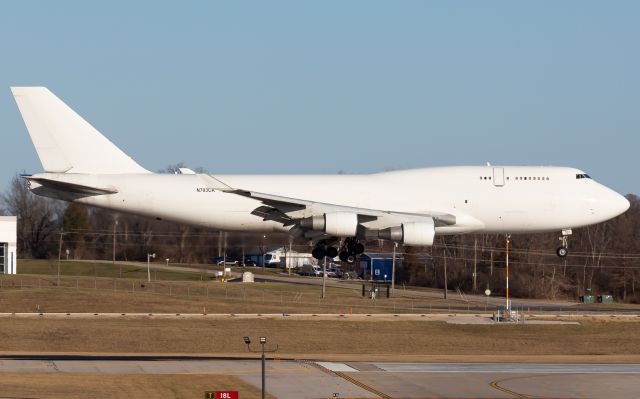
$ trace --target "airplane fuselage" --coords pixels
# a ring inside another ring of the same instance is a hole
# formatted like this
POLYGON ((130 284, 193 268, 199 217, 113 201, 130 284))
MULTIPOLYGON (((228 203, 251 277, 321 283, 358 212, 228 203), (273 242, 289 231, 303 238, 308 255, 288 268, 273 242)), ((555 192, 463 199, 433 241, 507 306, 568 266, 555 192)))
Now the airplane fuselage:
MULTIPOLYGON (((555 231, 598 223, 616 216, 628 208, 628 201, 615 192, 591 179, 578 169, 557 167, 494 166, 458 166, 417 169, 364 175, 215 175, 216 179, 232 187, 325 203, 336 203, 357 208, 376 209, 419 214, 437 211, 456 216, 455 225, 436 227, 436 234, 454 234, 480 232, 493 233, 517 233, 555 231)), ((73 179, 75 184, 103 187, 113 187, 118 193, 92 196, 78 196, 44 187, 34 188, 35 193, 118 211, 227 231, 269 232, 278 231, 285 232, 290 228, 273 221, 266 221, 250 212, 261 205, 259 201, 219 190, 213 187, 199 174, 112 174, 96 175, 47 173, 37 175, 58 178, 73 179)), ((366 226, 376 228, 374 220, 366 226)))

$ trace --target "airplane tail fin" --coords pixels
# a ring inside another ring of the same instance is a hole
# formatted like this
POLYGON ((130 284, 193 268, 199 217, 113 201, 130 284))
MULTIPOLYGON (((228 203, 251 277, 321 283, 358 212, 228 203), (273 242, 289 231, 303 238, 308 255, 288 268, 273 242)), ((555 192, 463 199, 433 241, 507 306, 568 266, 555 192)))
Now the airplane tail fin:
POLYGON ((122 151, 45 87, 11 87, 12 92, 42 164, 46 172, 57 173, 116 174, 135 173, 150 173, 122 151))

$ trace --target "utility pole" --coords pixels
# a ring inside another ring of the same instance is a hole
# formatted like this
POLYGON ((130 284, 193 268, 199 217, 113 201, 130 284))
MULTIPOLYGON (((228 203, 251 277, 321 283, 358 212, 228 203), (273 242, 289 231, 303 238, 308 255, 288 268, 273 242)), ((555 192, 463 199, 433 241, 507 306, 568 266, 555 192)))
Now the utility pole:
POLYGON ((226 266, 227 250, 227 234, 225 231, 223 234, 223 244, 224 248, 223 257, 223 271, 226 266))
POLYGON ((291 272, 292 264, 291 260, 292 254, 291 256, 292 248, 292 242, 293 241, 289 240, 289 251, 288 256, 286 259, 287 261, 288 275, 291 276, 291 272))
POLYGON ((474 240, 474 261, 473 282, 473 293, 475 294, 477 291, 477 237, 475 237, 474 240))
POLYGON ((62 242, 62 238, 64 233, 62 229, 61 229, 60 233, 59 244, 59 250, 57 268, 57 285, 59 288, 60 284, 60 266, 61 258, 62 242))
MULTIPOLYGON (((113 242, 113 246, 112 251, 113 251, 112 256, 113 254, 112 261, 115 266, 116 256, 116 237, 118 222, 117 218, 114 222, 113 242)), ((119 272, 119 277, 122 278, 122 265, 120 265, 119 272)))
POLYGON ((393 249, 392 267, 391 286, 391 293, 394 294, 395 292, 395 279, 396 259, 396 251, 398 244, 397 242, 394 242, 393 249))
POLYGON ((152 281, 151 280, 150 275, 150 259, 153 258, 155 259, 156 255, 155 253, 151 254, 148 253, 147 255, 148 275, 148 282, 152 281))
POLYGON ((493 273, 493 264, 494 260, 493 253, 493 249, 491 249, 490 254, 490 273, 491 277, 493 273))
POLYGON ((509 244, 510 236, 508 233, 506 236, 506 263, 505 267, 506 281, 506 305, 507 311, 510 311, 509 290, 509 244))
POLYGON ((447 297, 447 288, 448 284, 447 277, 447 262, 446 249, 443 249, 444 265, 444 298, 446 301, 447 297))
POLYGON ((326 295, 326 272, 327 262, 327 258, 325 255, 323 265, 323 273, 322 292, 322 299, 324 299, 326 295))

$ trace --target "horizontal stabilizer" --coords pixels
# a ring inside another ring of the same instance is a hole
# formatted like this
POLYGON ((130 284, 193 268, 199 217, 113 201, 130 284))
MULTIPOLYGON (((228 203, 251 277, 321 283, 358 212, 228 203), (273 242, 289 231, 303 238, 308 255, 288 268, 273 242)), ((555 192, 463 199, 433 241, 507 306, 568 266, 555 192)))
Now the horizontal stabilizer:
POLYGON ((26 180, 48 188, 70 193, 86 195, 95 195, 114 194, 118 192, 115 188, 111 188, 90 186, 52 179, 40 177, 21 176, 26 180))

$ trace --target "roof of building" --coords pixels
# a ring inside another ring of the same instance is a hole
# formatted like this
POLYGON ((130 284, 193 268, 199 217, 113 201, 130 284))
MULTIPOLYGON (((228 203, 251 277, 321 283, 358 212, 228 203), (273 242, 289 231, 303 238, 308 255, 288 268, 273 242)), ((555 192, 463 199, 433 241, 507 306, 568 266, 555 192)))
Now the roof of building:
MULTIPOLYGON (((373 259, 392 259, 394 255, 391 253, 382 252, 378 253, 374 252, 366 252, 361 255, 361 256, 365 256, 370 258, 373 259)), ((403 258, 402 254, 397 254, 395 255, 396 259, 401 259, 403 258)))

